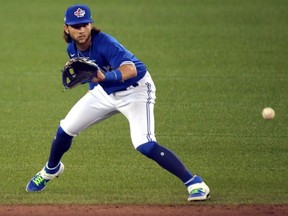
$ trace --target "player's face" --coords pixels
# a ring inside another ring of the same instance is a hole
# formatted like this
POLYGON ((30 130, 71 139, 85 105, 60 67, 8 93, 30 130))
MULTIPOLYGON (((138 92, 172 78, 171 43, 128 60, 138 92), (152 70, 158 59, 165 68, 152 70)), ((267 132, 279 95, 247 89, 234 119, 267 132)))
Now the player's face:
POLYGON ((79 45, 84 45, 88 43, 90 44, 91 37, 91 33, 92 25, 89 23, 83 23, 85 24, 80 24, 68 26, 65 26, 64 29, 65 30, 67 34, 69 34, 72 39, 79 45))

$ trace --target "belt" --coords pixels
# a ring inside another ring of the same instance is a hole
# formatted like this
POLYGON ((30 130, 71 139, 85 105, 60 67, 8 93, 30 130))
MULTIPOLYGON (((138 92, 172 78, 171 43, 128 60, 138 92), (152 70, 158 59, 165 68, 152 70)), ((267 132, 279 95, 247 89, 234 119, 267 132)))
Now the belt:
POLYGON ((139 84, 137 83, 136 83, 132 84, 132 85, 127 87, 126 90, 137 87, 139 84))
POLYGON ((131 85, 126 88, 120 89, 117 91, 125 91, 136 87, 140 85, 137 83, 135 83, 131 85))

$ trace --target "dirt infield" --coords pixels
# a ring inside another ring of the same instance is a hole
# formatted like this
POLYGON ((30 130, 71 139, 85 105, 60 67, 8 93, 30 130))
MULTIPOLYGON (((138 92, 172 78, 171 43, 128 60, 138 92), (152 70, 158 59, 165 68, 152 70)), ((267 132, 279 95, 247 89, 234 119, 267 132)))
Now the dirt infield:
POLYGON ((184 216, 188 215, 199 216, 224 216, 229 215, 238 216, 242 215, 249 216, 263 216, 261 215, 283 216, 288 215, 288 205, 275 205, 271 206, 261 205, 243 205, 231 206, 227 205, 223 206, 194 205, 176 206, 129 206, 121 205, 113 206, 105 205, 107 206, 93 205, 24 205, 9 205, 5 206, 0 206, 0 216, 35 216, 33 215, 41 216, 74 216, 78 215, 89 216, 160 216, 184 216))

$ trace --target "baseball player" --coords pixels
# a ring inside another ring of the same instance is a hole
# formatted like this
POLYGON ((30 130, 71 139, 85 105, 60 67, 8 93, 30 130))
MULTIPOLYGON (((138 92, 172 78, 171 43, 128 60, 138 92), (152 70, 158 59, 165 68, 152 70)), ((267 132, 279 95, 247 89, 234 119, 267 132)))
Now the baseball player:
POLYGON ((64 38, 67 43, 67 50, 69 58, 84 57, 94 61, 100 68, 97 73, 89 82, 89 90, 72 108, 68 113, 65 118, 61 120, 54 139, 52 143, 49 157, 47 162, 43 169, 34 176, 28 183, 26 187, 26 192, 43 191, 49 181, 62 174, 64 170, 64 165, 61 161, 62 156, 69 150, 74 137, 87 128, 104 120, 118 113, 123 114, 129 121, 131 140, 135 149, 144 155, 153 160, 163 168, 180 179, 186 187, 188 191, 188 201, 193 201, 206 200, 209 196, 210 192, 209 188, 205 183, 200 176, 192 174, 175 154, 171 151, 158 143, 155 136, 154 110, 156 88, 145 64, 141 61, 132 53, 128 50, 112 36, 101 31, 93 25, 93 21, 90 10, 88 6, 79 4, 68 7, 65 13, 64 24, 64 38))

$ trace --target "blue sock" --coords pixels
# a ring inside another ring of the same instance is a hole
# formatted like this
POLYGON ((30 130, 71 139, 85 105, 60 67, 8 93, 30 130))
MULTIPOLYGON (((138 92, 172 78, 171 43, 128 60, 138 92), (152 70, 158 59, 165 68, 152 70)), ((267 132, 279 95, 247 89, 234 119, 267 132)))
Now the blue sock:
POLYGON ((165 169, 179 178, 184 184, 192 178, 194 178, 192 174, 178 158, 173 152, 155 142, 150 142, 143 144, 138 147, 137 150, 146 156, 158 163, 161 167, 165 169))
POLYGON ((59 127, 57 131, 56 135, 52 143, 50 154, 47 165, 49 168, 53 168, 57 166, 59 164, 62 157, 66 151, 68 151, 71 145, 73 137, 65 133, 61 127, 59 127))
POLYGON ((184 183, 187 188, 191 185, 197 183, 201 183, 203 181, 201 177, 196 175, 193 176, 193 177, 186 182, 184 183))
POLYGON ((49 174, 54 174, 58 172, 60 168, 60 163, 55 167, 51 167, 53 168, 47 167, 47 164, 45 167, 45 172, 49 174))

